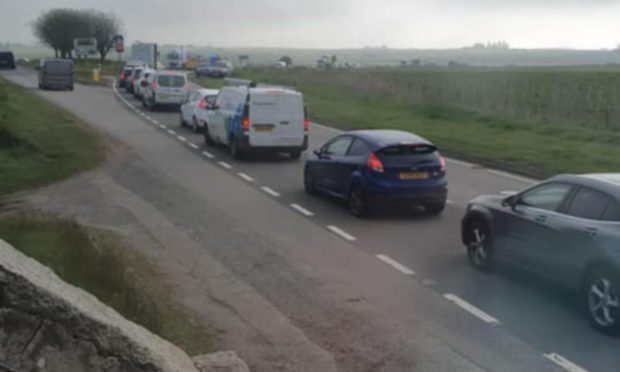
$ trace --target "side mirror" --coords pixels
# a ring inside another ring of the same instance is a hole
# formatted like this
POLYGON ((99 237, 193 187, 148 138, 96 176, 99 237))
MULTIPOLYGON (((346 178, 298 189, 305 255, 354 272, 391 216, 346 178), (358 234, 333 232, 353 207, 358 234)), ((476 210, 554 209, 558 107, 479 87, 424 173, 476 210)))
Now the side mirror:
POLYGON ((518 203, 519 202, 519 198, 518 195, 512 195, 502 200, 502 206, 507 207, 511 207, 509 208, 514 209, 518 203))
POLYGON ((322 153, 321 149, 315 149, 313 152, 313 154, 320 158, 322 153))

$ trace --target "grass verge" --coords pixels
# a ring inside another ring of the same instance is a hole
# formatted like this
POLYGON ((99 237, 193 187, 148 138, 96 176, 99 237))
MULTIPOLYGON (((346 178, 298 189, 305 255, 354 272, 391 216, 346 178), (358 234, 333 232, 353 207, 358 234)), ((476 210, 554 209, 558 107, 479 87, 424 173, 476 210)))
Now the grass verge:
POLYGON ((0 195, 45 185, 65 178, 82 171, 93 168, 104 160, 104 146, 97 133, 86 124, 73 115, 25 89, 0 78, 0 195))
POLYGON ((20 251, 52 269, 63 280, 87 291, 126 317, 184 349, 190 356, 212 352, 215 348, 214 332, 194 319, 188 310, 174 302, 156 267, 142 256, 123 248, 121 240, 115 235, 106 231, 83 227, 74 222, 37 214, 20 214, 12 216, 0 218, 0 236, 20 251))
POLYGON ((237 77, 264 82, 294 86, 303 92, 313 120, 345 130, 390 128, 414 132, 427 138, 437 144, 443 152, 452 156, 536 177, 545 177, 560 173, 620 172, 620 132, 575 125, 539 124, 512 120, 488 113, 465 110, 449 106, 449 101, 439 105, 420 104, 408 105, 389 95, 368 95, 338 83, 336 79, 318 79, 315 74, 305 74, 303 70, 289 71, 262 69, 236 70, 237 77))

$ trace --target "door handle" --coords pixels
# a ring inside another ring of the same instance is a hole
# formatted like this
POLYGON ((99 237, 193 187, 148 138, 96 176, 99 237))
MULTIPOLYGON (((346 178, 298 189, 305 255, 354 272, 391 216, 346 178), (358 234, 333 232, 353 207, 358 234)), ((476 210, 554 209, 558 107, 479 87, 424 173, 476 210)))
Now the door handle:
POLYGON ((537 222, 542 223, 546 223, 547 219, 547 216, 543 215, 537 215, 539 216, 535 216, 534 220, 537 222))
POLYGON ((598 233, 598 229, 590 227, 587 227, 585 230, 585 234, 589 237, 596 237, 598 233))

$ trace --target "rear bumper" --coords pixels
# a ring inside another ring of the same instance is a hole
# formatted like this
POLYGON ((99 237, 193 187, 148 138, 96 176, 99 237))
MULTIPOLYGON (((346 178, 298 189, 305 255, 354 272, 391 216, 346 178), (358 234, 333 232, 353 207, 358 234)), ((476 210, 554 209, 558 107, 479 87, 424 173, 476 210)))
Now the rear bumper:
POLYGON ((447 183, 445 178, 429 184, 416 186, 405 185, 405 186, 392 183, 388 184, 384 183, 379 183, 372 181, 366 183, 364 190, 369 201, 382 204, 409 205, 415 206, 417 205, 440 204, 446 204, 448 193, 447 183))
POLYGON ((304 139, 302 145, 298 146, 252 146, 249 142, 249 136, 243 135, 238 145, 243 151, 254 152, 279 152, 277 151, 286 152, 303 151, 307 150, 308 146, 308 135, 304 135, 304 139))

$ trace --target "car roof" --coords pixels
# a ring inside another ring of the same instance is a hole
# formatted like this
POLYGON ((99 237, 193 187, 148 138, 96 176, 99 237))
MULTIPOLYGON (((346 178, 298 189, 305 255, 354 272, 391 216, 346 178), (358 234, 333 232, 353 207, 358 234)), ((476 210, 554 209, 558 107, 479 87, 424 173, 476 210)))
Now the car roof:
POLYGON ((346 133, 360 138, 364 140, 375 150, 391 146, 406 144, 432 145, 432 143, 424 138, 409 132, 397 130, 359 130, 346 133))
POLYGON ((549 180, 558 181, 563 181, 597 189, 605 192, 614 196, 620 200, 620 173, 598 173, 594 174, 570 175, 559 175, 552 178, 549 180))
POLYGON ((200 94, 204 96, 207 95, 217 95, 219 92, 220 91, 216 89, 200 88, 196 90, 201 93, 200 94))
POLYGON ((164 75, 177 76, 187 76, 186 72, 174 70, 158 70, 155 72, 159 75, 164 75))

